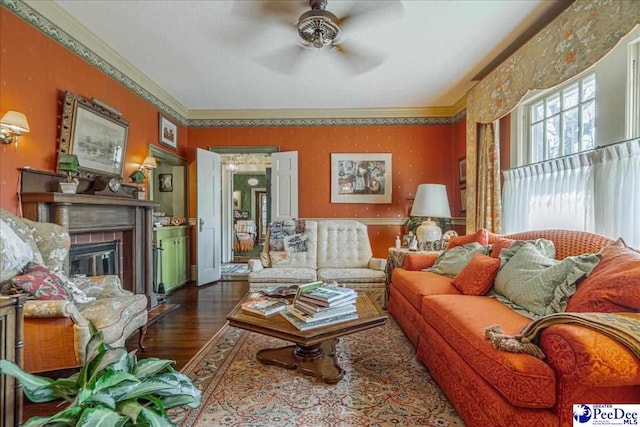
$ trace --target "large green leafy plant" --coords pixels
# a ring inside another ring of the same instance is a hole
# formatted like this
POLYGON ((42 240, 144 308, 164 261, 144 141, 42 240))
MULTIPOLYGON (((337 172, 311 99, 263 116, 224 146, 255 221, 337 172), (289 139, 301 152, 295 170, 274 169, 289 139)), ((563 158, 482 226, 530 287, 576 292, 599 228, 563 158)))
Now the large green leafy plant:
POLYGON ((188 377, 172 368, 173 361, 154 358, 142 359, 138 361, 134 353, 128 353, 124 347, 112 347, 105 343, 102 332, 95 332, 86 347, 87 362, 80 371, 68 378, 56 379, 42 377, 25 372, 14 363, 7 360, 0 360, 0 373, 13 376, 19 380, 26 396, 33 402, 46 402, 62 398, 70 404, 53 416, 31 418, 24 427, 53 425, 66 426, 175 426, 165 411, 170 408, 185 405, 196 409, 200 405, 201 391, 195 387, 188 377))

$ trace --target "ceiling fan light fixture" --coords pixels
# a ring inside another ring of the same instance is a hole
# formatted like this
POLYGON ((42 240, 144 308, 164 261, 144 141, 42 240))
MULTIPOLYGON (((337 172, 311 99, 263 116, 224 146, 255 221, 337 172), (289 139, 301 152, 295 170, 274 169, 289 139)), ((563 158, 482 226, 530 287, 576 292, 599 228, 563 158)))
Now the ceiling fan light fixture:
POLYGON ((323 48, 335 42, 339 41, 341 37, 340 22, 338 18, 330 12, 319 9, 315 9, 304 13, 300 18, 298 24, 298 33, 303 40, 305 45, 316 48, 323 48))

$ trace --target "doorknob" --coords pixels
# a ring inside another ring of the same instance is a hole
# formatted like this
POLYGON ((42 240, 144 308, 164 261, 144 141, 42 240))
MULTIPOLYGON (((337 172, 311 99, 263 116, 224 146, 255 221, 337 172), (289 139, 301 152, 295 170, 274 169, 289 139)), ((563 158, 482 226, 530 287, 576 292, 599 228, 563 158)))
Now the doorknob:
POLYGON ((201 217, 199 220, 199 230, 201 233, 203 228, 204 222, 204 221, 201 217))

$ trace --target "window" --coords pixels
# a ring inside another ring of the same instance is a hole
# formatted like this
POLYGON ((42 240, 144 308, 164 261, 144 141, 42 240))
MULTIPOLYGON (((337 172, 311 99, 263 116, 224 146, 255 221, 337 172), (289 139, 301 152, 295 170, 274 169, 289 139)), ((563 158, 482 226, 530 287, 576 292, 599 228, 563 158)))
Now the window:
POLYGON ((526 148, 525 163, 534 163, 559 157, 595 148, 595 119, 596 87, 595 74, 591 73, 552 92, 547 92, 543 95, 523 105, 524 119, 527 126, 524 145, 526 148))

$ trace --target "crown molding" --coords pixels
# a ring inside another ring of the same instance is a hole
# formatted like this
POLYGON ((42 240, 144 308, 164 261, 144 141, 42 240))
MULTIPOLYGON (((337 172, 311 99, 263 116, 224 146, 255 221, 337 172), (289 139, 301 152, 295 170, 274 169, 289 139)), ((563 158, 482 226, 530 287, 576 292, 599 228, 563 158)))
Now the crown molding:
POLYGON ((22 19, 144 99, 163 113, 174 118, 183 125, 189 127, 266 127, 289 126, 373 126, 396 125, 432 125, 453 124, 465 115, 466 95, 451 106, 437 107, 362 109, 273 109, 223 110, 189 110, 141 71, 91 32, 87 28, 54 2, 37 0, 0 0, 0 5, 15 14, 22 19))

